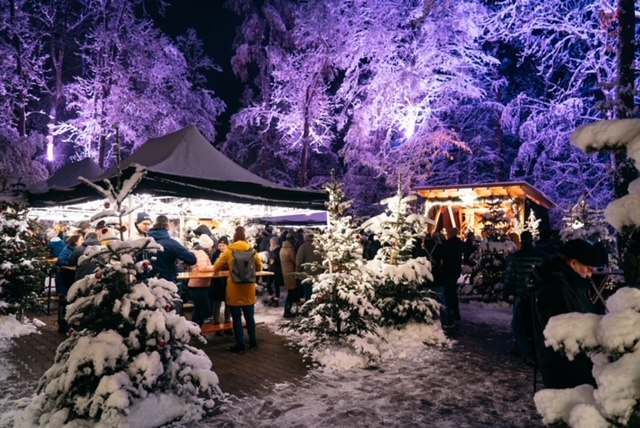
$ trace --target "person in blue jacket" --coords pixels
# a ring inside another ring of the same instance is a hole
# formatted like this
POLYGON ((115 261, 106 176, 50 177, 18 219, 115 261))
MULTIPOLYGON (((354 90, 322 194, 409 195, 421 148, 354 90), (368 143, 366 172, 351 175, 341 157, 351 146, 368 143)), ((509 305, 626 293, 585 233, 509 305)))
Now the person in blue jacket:
POLYGON ((177 261, 180 260, 190 266, 195 265, 197 260, 195 254, 189 250, 172 237, 169 232, 170 223, 168 217, 164 215, 160 215, 155 219, 155 223, 148 233, 148 237, 152 238, 163 247, 163 251, 157 252, 151 261, 153 275, 175 283, 177 280, 177 261))

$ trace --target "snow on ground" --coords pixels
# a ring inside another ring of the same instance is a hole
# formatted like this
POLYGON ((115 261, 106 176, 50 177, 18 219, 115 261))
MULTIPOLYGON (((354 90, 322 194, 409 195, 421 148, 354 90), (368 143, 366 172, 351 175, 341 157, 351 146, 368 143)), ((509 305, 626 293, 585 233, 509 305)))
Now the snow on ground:
MULTIPOLYGON (((339 362, 328 369, 315 366, 303 380, 274 385, 268 395, 241 398, 231 397, 219 414, 192 426, 200 428, 217 427, 327 427, 334 426, 375 427, 524 427, 543 426, 535 410, 530 387, 532 380, 531 371, 519 361, 501 353, 491 355, 486 350, 498 344, 507 349, 511 308, 502 304, 461 304, 463 320, 457 331, 451 332, 451 346, 435 347, 422 344, 416 331, 409 331, 402 337, 388 337, 390 348, 396 348, 379 367, 372 369, 339 369, 339 362)), ((27 384, 16 377, 16 368, 0 365, 0 379, 4 388, 15 392, 3 394, 0 400, 0 427, 10 426, 11 415, 15 406, 24 406, 24 402, 35 389, 36 384, 27 384)), ((258 303, 255 317, 275 330, 284 323, 281 308, 266 308, 258 303)), ((0 358, 10 344, 10 339, 1 339, 0 344, 0 358)), ((5 329, 17 331, 16 326, 0 323, 0 335, 6 334, 5 329)))
MULTIPOLYGON (((536 413, 529 387, 532 382, 532 374, 522 363, 507 356, 498 356, 498 361, 488 359, 473 345, 457 346, 454 339, 452 348, 425 346, 419 343, 405 354, 397 353, 378 368, 371 370, 356 369, 339 371, 316 368, 301 382, 276 385, 267 397, 251 397, 231 400, 220 415, 201 423, 200 427, 237 426, 268 427, 278 426, 319 428, 333 426, 400 427, 428 426, 433 427, 541 427, 540 417, 536 413)), ((512 310, 508 305, 472 303, 460 305, 465 322, 458 328, 465 328, 477 325, 495 332, 499 337, 486 337, 488 341, 501 340, 508 336, 512 310)), ((266 308, 257 312, 256 319, 276 328, 281 322, 281 309, 266 308)), ((474 328, 464 334, 479 336, 474 328)))
POLYGON ((3 392, 0 396, 0 427, 7 427, 12 426, 13 414, 13 408, 16 403, 16 399, 24 396, 26 391, 34 388, 34 385, 30 385, 19 378, 17 369, 7 363, 6 353, 11 346, 11 338, 38 332, 38 328, 45 324, 37 319, 28 320, 24 323, 20 323, 13 315, 9 316, 0 316, 0 359, 3 363, 0 366, 0 385, 2 385, 3 392))

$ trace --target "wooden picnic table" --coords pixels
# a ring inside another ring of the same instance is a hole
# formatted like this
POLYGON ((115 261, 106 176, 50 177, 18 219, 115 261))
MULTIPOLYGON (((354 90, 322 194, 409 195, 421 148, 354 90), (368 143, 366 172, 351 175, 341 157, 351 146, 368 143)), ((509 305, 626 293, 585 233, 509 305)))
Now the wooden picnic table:
MULTIPOLYGON (((230 271, 226 271, 212 272, 214 271, 197 272, 179 272, 177 278, 180 280, 190 279, 211 278, 225 278, 230 275, 230 271)), ((275 273, 268 271, 259 271, 255 273, 257 277, 273 276, 275 273)))

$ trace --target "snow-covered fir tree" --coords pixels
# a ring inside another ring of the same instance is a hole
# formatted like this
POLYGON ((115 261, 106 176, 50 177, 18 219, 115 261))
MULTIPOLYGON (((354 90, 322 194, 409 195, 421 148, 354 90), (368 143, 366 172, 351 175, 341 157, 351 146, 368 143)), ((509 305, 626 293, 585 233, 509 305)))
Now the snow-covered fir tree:
POLYGON ((483 219, 483 241, 478 247, 477 253, 474 257, 476 262, 472 270, 470 283, 462 289, 462 293, 476 297, 486 302, 495 302, 501 299, 504 278, 508 255, 515 249, 515 245, 507 236, 510 226, 509 220, 505 212, 502 208, 503 200, 499 199, 487 199, 488 211, 482 215, 483 219))
POLYGON ((539 230, 541 219, 536 218, 535 214, 532 209, 525 223, 525 227, 524 230, 530 232, 535 240, 539 235, 539 230))
MULTIPOLYGON (((571 357, 582 352, 587 352, 594 364, 593 373, 597 387, 582 385, 575 388, 558 390, 548 389, 538 391, 535 396, 536 407, 546 424, 567 425, 573 427, 603 427, 620 426, 633 427, 640 426, 640 407, 637 402, 640 395, 640 351, 637 345, 640 341, 637 325, 640 321, 640 290, 624 286, 606 301, 606 315, 569 313, 551 318, 545 332, 545 341, 555 349, 571 357)), ((635 162, 636 168, 640 167, 640 120, 636 119, 603 121, 579 128, 572 138, 574 144, 586 152, 599 151, 626 150, 626 154, 635 162)), ((606 220, 619 232, 640 229, 640 179, 636 179, 628 186, 628 194, 610 202, 605 211, 606 220)))
POLYGON ((34 221, 28 220, 25 205, 18 203, 9 203, 0 201, 0 314, 15 314, 20 320, 25 310, 36 308, 38 301, 38 296, 42 294, 47 267, 45 263, 45 258, 48 253, 42 228, 34 221))
MULTIPOLYGON (((139 279, 152 267, 149 262, 139 257, 140 253, 161 251, 162 247, 150 238, 131 241, 112 240, 105 246, 89 246, 79 261, 79 266, 92 267, 87 275, 75 282, 69 291, 66 318, 71 330, 68 338, 58 347, 54 363, 40 379, 36 396, 22 414, 16 418, 18 426, 40 427, 65 426, 89 427, 142 426, 148 427, 181 426, 199 419, 214 409, 222 395, 210 360, 203 351, 189 344, 192 339, 202 339, 198 326, 175 312, 174 303, 178 297, 176 284, 162 279, 139 279)), ((144 171, 138 170, 117 192, 109 182, 104 188, 94 185, 109 201, 108 214, 122 216, 127 210, 122 203, 142 177, 144 171)))
POLYGON ((349 347, 373 360, 377 357, 376 352, 367 345, 367 339, 377 336, 376 319, 380 318, 380 312, 372 303, 375 293, 372 279, 364 264, 358 230, 352 226, 352 217, 346 214, 352 203, 344 198, 343 186, 334 179, 326 188, 329 194, 327 209, 329 213, 329 228, 326 233, 314 238, 316 249, 323 257, 323 273, 314 278, 312 298, 301 307, 301 316, 290 323, 289 328, 303 335, 300 344, 304 352, 311 355, 332 345, 349 347))
POLYGON ((609 267, 613 268, 618 266, 617 247, 616 239, 610 232, 611 227, 607 222, 605 217, 604 210, 599 210, 591 208, 585 198, 581 197, 577 203, 567 211, 563 217, 563 227, 560 231, 560 236, 563 241, 567 241, 573 239, 582 239, 590 241, 593 244, 601 243, 609 258, 609 267))
POLYGON ((375 276, 375 304, 381 312, 379 323, 383 326, 403 326, 410 322, 431 324, 439 311, 439 303, 423 288, 426 280, 433 281, 430 262, 424 257, 416 257, 417 250, 422 246, 421 232, 427 230, 427 219, 416 211, 416 195, 404 197, 400 187, 395 195, 380 202, 386 207, 385 212, 368 220, 364 226, 376 234, 382 246, 375 258, 367 263, 367 267, 375 276))
MULTIPOLYGON (((422 287, 427 278, 432 280, 430 264, 425 257, 411 258, 411 248, 413 244, 417 227, 424 226, 424 217, 409 213, 409 207, 414 198, 403 198, 401 194, 384 202, 389 208, 388 212, 369 220, 362 226, 375 233, 388 248, 379 252, 377 258, 368 262, 363 261, 359 232, 352 224, 352 219, 346 213, 352 203, 344 199, 343 186, 334 180, 328 187, 329 197, 330 228, 328 232, 314 241, 318 250, 323 256, 323 267, 325 271, 314 279, 312 299, 302 307, 302 317, 293 321, 288 327, 304 335, 297 343, 316 360, 322 363, 324 355, 336 352, 336 347, 352 351, 365 359, 365 365, 375 364, 382 358, 377 343, 389 333, 388 329, 410 328, 409 324, 432 327, 441 306, 422 287)), ((436 344, 447 343, 440 329, 423 328, 419 334, 425 343, 436 344)))
POLYGON ((0 202, 0 253, 2 254, 0 266, 0 313, 21 315, 25 309, 34 308, 37 304, 37 297, 42 292, 46 268, 45 263, 45 258, 48 252, 42 228, 35 222, 27 219, 26 210, 23 204, 15 203, 0 202))

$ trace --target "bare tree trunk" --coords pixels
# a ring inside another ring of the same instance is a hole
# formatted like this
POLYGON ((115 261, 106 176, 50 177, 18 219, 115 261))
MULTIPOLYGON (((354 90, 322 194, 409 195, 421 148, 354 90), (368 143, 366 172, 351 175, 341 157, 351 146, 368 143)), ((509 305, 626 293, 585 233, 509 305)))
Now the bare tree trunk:
MULTIPOLYGON (((618 45, 618 83, 616 89, 617 98, 616 109, 616 119, 632 118, 634 114, 634 84, 635 72, 634 63, 636 51, 635 34, 635 0, 618 0, 618 9, 617 13, 619 22, 618 45)), ((614 187, 614 196, 618 198, 628 194, 628 184, 638 176, 638 172, 633 163, 622 151, 615 154, 616 172, 614 187)))
POLYGON ((307 185, 308 175, 308 168, 310 145, 310 113, 309 108, 312 97, 313 90, 311 85, 307 87, 307 93, 305 99, 305 110, 302 143, 303 143, 301 152, 300 173, 300 178, 299 182, 300 187, 304 187, 307 185))
POLYGON ((26 136, 26 101, 24 75, 24 66, 22 60, 22 53, 23 55, 22 45, 15 29, 18 24, 16 20, 16 11, 15 0, 10 0, 10 17, 11 25, 14 29, 13 43, 16 53, 16 71, 20 84, 16 108, 17 124, 17 130, 20 136, 26 136))

